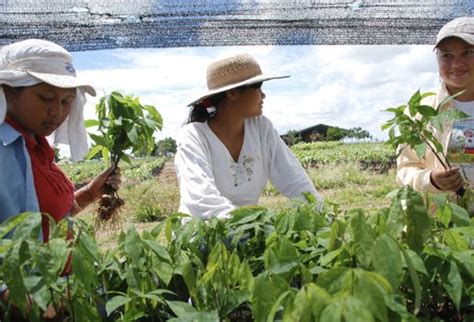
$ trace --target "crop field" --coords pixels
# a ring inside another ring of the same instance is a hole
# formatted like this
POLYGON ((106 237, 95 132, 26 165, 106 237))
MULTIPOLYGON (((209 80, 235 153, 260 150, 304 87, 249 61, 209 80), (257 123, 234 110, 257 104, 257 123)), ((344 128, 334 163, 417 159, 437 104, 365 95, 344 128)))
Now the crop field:
MULTIPOLYGON (((293 146, 292 150, 298 159, 302 163, 318 190, 329 204, 334 204, 343 209, 362 207, 368 209, 376 209, 389 205, 390 199, 386 197, 388 193, 398 187, 395 182, 394 157, 394 151, 388 146, 381 143, 346 144, 338 142, 318 142, 316 143, 301 143, 293 146)), ((131 165, 125 163, 121 166, 124 183, 120 192, 121 197, 127 201, 123 214, 123 220, 127 222, 144 223, 158 221, 177 211, 179 204, 179 192, 171 158, 165 164, 166 158, 148 158, 144 159, 134 159, 131 165), (161 172, 165 165, 165 173, 161 172)), ((62 164, 61 166, 76 185, 80 187, 97 173, 105 169, 105 164, 96 160, 75 164, 62 164)), ((288 200, 269 184, 265 190, 260 201, 263 206, 276 210, 289 205, 288 200)), ((93 209, 89 208, 82 214, 86 218, 93 215, 93 209)))
MULTIPOLYGON (((51 240, 45 244, 31 236, 41 225, 40 214, 22 214, 0 225, 1 235, 16 227, 11 239, 3 240, 0 251, 3 261, 0 279, 10 290, 10 301, 23 310, 27 307, 27 293, 34 301, 29 310, 28 320, 40 322, 42 313, 49 305, 54 307, 61 321, 358 321, 474 321, 474 224, 467 211, 443 195, 421 194, 408 188, 398 189, 393 167, 379 167, 393 159, 393 152, 380 144, 348 145, 299 144, 292 148, 300 159, 312 155, 313 161, 306 163, 308 173, 326 201, 322 211, 311 197, 305 202, 287 201, 270 185, 266 188, 260 205, 237 209, 230 220, 194 220, 182 225, 182 215, 175 213, 179 203, 179 194, 171 159, 140 159, 122 167, 124 181, 119 195, 127 202, 121 214, 122 224, 98 233, 94 232, 94 206, 86 208, 75 221, 72 243, 66 241, 68 223, 64 221, 52 226, 51 240), (73 274, 65 278, 62 274, 69 255, 73 274), (374 162, 367 166, 363 161, 374 162)), ((97 161, 63 166, 74 181, 83 184, 103 167, 97 161)))

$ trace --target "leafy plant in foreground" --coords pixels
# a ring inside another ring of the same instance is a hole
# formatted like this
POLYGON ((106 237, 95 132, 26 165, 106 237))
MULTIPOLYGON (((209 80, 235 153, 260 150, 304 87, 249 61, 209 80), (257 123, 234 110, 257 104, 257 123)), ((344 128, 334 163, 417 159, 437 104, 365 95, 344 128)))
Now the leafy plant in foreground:
MULTIPOLYGON (((161 116, 157 111, 154 106, 141 104, 138 97, 124 95, 119 92, 115 91, 108 95, 102 97, 96 107, 96 111, 98 116, 98 120, 86 120, 86 127, 97 126, 100 135, 89 133, 94 143, 88 155, 88 159, 93 157, 100 152, 103 158, 106 162, 110 159, 115 168, 122 159, 131 164, 129 153, 139 153, 142 155, 150 155, 155 146, 153 134, 162 128, 162 120, 161 116)), ((98 212, 99 214, 99 220, 108 220, 114 216, 123 202, 112 188, 108 187, 105 192, 105 194, 101 199, 98 212)))

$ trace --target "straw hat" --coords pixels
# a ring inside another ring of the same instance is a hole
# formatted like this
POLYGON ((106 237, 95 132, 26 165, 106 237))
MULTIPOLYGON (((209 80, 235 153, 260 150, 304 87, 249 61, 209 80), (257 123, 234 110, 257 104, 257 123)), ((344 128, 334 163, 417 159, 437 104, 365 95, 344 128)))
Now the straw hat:
POLYGON ((455 37, 460 38, 469 44, 474 45, 474 17, 460 17, 455 19, 454 19, 449 22, 442 27, 439 32, 436 39, 435 48, 440 44, 440 42, 449 37, 455 37))
POLYGON ((284 76, 271 76, 263 75, 260 67, 254 58, 247 54, 239 54, 215 61, 208 66, 207 71, 207 84, 208 90, 197 99, 190 103, 188 106, 194 105, 199 103, 205 99, 218 93, 224 92, 228 90, 242 86, 249 85, 273 79, 278 79, 290 77, 288 75, 284 76))

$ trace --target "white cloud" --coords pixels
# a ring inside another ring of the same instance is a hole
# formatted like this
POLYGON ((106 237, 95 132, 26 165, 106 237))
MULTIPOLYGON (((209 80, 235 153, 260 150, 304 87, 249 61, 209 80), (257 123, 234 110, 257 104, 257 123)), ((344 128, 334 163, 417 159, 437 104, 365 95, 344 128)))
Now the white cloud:
MULTIPOLYGON (((247 52, 254 56, 261 65, 264 73, 275 75, 291 74, 289 79, 269 81, 262 87, 266 95, 264 112, 273 122, 278 131, 282 134, 291 129, 300 129, 322 123, 348 128, 358 126, 368 130, 376 137, 384 139, 386 135, 380 131, 380 125, 391 116, 380 111, 386 108, 406 102, 411 94, 418 89, 425 91, 437 84, 437 68, 431 46, 287 46, 275 47, 253 46, 249 47, 225 47, 117 50, 75 53, 76 64, 81 76, 87 79, 95 85, 100 96, 113 90, 119 90, 139 96, 142 103, 155 105, 164 118, 164 128, 157 138, 174 136, 188 114, 187 104, 198 96, 205 88, 205 71, 208 63, 216 57, 228 55, 238 52, 247 52)), ((86 108, 86 118, 93 118, 96 99, 90 99, 86 108)))

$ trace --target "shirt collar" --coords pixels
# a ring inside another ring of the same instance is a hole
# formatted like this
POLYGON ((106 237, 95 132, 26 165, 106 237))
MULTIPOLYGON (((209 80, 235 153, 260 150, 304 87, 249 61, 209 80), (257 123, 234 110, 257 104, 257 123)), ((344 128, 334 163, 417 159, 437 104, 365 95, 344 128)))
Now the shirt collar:
POLYGON ((1 125, 0 123, 0 142, 5 146, 12 144, 15 141, 20 137, 23 136, 9 124, 7 123, 2 123, 1 125))

